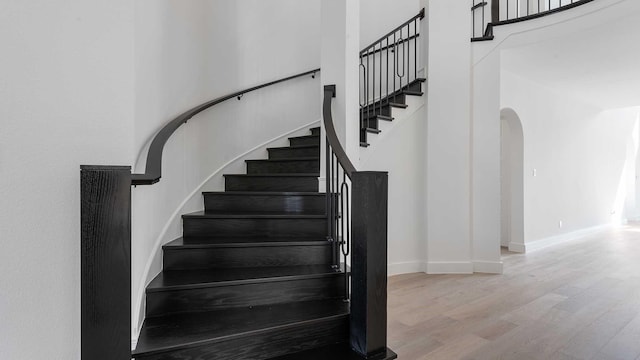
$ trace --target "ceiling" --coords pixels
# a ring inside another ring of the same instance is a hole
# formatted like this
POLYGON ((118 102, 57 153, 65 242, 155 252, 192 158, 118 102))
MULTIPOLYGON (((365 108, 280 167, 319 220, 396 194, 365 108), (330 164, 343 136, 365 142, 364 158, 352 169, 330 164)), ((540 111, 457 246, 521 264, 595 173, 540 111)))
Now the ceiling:
POLYGON ((606 109, 627 107, 640 105, 640 13, 629 14, 615 22, 595 27, 577 34, 572 34, 545 40, 534 44, 502 51, 502 69, 516 74, 541 84, 575 96, 600 107, 606 109))

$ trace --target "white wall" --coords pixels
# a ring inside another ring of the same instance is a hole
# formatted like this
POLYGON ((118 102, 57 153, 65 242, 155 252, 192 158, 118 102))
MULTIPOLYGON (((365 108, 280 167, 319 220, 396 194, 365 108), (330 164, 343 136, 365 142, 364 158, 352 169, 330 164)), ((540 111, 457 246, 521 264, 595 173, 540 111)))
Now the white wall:
POLYGON ((33 0, 29 1, 3 1, 0 7, 0 174, 0 243, 0 359, 49 359, 64 360, 80 358, 80 197, 79 168, 80 164, 127 165, 132 163, 133 126, 133 3, 127 0, 103 1, 62 0, 54 1, 33 0))
POLYGON ((421 97, 409 97, 407 103, 409 107, 405 110, 393 109, 394 122, 381 121, 379 125, 382 132, 378 134, 369 134, 368 141, 372 146, 360 150, 360 170, 389 171, 388 218, 388 275, 425 271, 426 258, 426 228, 424 219, 425 209, 425 176, 424 165, 426 161, 426 144, 425 140, 427 124, 426 117, 426 94, 421 97))
POLYGON ((417 14, 420 10, 420 0, 367 0, 361 1, 360 10, 360 49, 364 48, 398 26, 417 14))
POLYGON ((515 110, 522 122, 524 137, 524 229, 525 243, 548 238, 576 231, 623 221, 627 214, 635 213, 635 167, 637 155, 638 121, 638 108, 605 111, 570 95, 539 84, 521 76, 503 71, 501 78, 501 106, 515 110))
POLYGON ((429 46, 428 55, 428 90, 427 129, 426 133, 427 151, 426 165, 427 177, 426 213, 428 246, 427 253, 429 272, 438 273, 474 271, 471 261, 470 197, 471 175, 470 169, 471 103, 471 73, 470 14, 468 2, 454 2, 447 0, 430 0, 428 15, 429 46))
MULTIPOLYGON (((139 151, 165 123, 182 112, 205 101, 265 82, 320 67, 320 1, 275 0, 268 2, 256 0, 195 1, 165 0, 136 0, 135 60, 136 68, 136 97, 135 151, 139 151)), ((203 208, 199 190, 223 190, 221 177, 203 185, 205 180, 229 161, 253 148, 291 130, 320 118, 319 76, 314 80, 309 76, 271 87, 267 90, 244 95, 241 101, 231 100, 195 117, 173 135, 165 147, 162 180, 154 186, 139 186, 133 190, 133 335, 137 335, 143 316, 144 287, 161 269, 161 245, 181 235, 180 214, 203 208)), ((138 157, 136 171, 143 171, 143 157, 138 157)))

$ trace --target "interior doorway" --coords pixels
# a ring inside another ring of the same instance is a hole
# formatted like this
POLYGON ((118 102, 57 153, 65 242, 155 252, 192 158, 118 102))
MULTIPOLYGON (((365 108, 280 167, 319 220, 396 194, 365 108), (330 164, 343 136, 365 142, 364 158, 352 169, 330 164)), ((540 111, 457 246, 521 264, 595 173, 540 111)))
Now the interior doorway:
POLYGON ((524 235, 524 144, 522 123, 514 109, 506 108, 501 110, 501 229, 501 246, 515 252, 525 252, 524 235))

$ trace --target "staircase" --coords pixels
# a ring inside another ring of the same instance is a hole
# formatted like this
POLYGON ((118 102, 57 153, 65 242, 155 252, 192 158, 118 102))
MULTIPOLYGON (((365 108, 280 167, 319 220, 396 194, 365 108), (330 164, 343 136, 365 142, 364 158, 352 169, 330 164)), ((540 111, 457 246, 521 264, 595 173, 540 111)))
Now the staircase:
POLYGON ((349 308, 345 296, 345 270, 332 267, 332 246, 327 240, 326 195, 317 191, 320 166, 320 128, 313 128, 308 136, 290 138, 290 147, 268 149, 269 160, 247 160, 247 174, 225 175, 225 192, 204 192, 204 211, 183 215, 183 236, 163 246, 163 271, 146 287, 146 316, 133 357, 138 360, 197 359, 269 359, 287 355, 286 359, 308 359, 332 352, 332 359, 349 359, 349 308))
POLYGON ((361 124, 360 135, 360 147, 369 147, 368 136, 372 134, 376 135, 381 133, 381 121, 390 122, 394 120, 392 109, 395 108, 406 109, 408 105, 406 100, 408 96, 416 96, 421 97, 423 93, 421 84, 427 80, 424 78, 416 78, 403 88, 392 93, 381 99, 361 108, 360 115, 361 124))

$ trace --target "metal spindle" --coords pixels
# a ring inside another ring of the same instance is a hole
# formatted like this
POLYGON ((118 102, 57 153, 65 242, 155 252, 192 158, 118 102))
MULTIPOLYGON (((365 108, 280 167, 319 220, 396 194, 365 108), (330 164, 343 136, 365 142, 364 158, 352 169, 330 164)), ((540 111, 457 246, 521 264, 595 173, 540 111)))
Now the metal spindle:
POLYGON ((382 52, 383 50, 382 45, 382 41, 379 42, 380 50, 380 57, 379 76, 379 115, 383 114, 382 113, 382 102, 383 98, 382 93, 382 52))
POLYGON ((418 34, 417 29, 417 20, 418 19, 414 20, 414 79, 417 79, 417 56, 418 52, 417 41, 418 34))
POLYGON ((394 63, 393 72, 393 88, 392 88, 394 100, 395 103, 395 101, 396 91, 395 93, 396 85, 396 81, 397 65, 397 61, 396 61, 398 50, 396 40, 396 34, 394 31, 393 37, 394 35, 394 40, 393 44, 394 54, 393 59, 394 63))
MULTIPOLYGON (((480 30, 481 28, 480 32, 482 35, 482 29, 484 29, 484 8, 487 6, 483 6, 482 9, 482 24, 480 26, 480 30)), ((476 28, 474 26, 473 30, 475 35, 476 28)), ((485 0, 481 0, 479 1, 483 1, 485 0)), ((475 13, 474 14, 475 16, 475 13)))
POLYGON ((405 45, 407 49, 407 70, 406 74, 407 78, 407 82, 406 86, 408 90, 409 87, 410 69, 410 41, 409 43, 410 35, 410 27, 408 23, 407 25, 407 36, 406 45, 405 45))
POLYGON ((386 87, 386 96, 388 99, 389 93, 389 37, 387 37, 386 40, 386 73, 385 77, 386 87))

